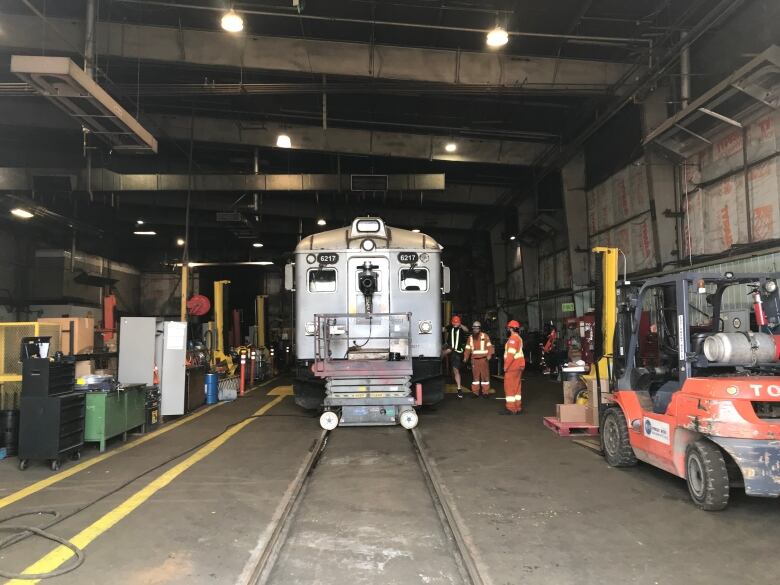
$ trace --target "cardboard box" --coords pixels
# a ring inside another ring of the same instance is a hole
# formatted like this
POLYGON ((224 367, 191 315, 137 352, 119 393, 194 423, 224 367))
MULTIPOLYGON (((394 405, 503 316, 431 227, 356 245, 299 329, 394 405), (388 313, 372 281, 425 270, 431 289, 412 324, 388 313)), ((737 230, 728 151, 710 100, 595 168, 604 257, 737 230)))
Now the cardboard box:
POLYGON ((577 422, 586 423, 587 421, 587 406, 578 404, 558 404, 556 407, 556 416, 561 422, 568 423, 579 423, 577 422))
MULTIPOLYGON (((588 400, 589 404, 596 404, 597 400, 596 392, 597 388, 597 382, 595 378, 586 379, 586 383, 588 394, 588 400)), ((607 403, 608 401, 607 395, 609 391, 609 385, 607 380, 602 378, 600 381, 601 385, 601 403, 607 403)))
POLYGON ((592 426, 599 426, 599 410, 593 405, 586 405, 586 421, 592 426))
POLYGON ((67 356, 70 352, 71 322, 73 326, 73 354, 89 353, 93 351, 95 328, 93 318, 77 317, 73 318, 40 318, 37 322, 57 324, 60 326, 60 347, 62 352, 67 356))

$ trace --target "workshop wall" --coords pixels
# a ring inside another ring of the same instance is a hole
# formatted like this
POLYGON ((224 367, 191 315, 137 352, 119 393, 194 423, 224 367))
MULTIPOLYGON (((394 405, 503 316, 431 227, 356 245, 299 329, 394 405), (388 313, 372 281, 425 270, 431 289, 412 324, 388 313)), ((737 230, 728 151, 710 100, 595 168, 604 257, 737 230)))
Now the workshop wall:
POLYGON ((718 135, 707 148, 701 150, 686 160, 683 204, 683 254, 689 258, 722 253, 747 244, 759 244, 780 238, 780 124, 780 113, 775 112, 741 120, 747 129, 730 128, 718 135))

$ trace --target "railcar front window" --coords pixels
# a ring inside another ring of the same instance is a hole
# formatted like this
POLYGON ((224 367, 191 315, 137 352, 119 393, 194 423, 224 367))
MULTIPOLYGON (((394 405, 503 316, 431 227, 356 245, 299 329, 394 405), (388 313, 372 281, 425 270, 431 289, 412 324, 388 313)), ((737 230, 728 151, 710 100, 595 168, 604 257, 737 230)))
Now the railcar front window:
POLYGON ((335 269, 313 269, 308 272, 308 288, 309 292, 318 293, 336 292, 336 275, 337 273, 335 269))
POLYGON ((428 270, 423 268, 406 268, 400 270, 400 287, 402 291, 428 291, 428 270))

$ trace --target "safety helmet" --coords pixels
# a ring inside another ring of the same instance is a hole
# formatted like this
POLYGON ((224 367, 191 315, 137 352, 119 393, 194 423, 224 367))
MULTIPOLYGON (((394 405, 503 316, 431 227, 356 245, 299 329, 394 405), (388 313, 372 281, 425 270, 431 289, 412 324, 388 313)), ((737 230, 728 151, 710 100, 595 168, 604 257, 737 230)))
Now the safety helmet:
POLYGON ((478 321, 474 321, 472 325, 472 328, 481 328, 481 323, 478 321))
POLYGON ((457 326, 461 325, 461 320, 460 316, 456 315, 453 315, 451 319, 451 325, 456 326, 457 326))
POLYGON ((507 327, 511 329, 519 329, 520 327, 520 323, 516 320, 511 320, 507 323, 507 327))

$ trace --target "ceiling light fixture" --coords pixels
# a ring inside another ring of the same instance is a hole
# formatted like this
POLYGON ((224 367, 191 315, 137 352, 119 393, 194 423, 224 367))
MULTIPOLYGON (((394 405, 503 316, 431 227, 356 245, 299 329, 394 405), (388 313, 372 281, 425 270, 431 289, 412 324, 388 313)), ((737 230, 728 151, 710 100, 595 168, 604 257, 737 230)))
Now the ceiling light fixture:
POLYGON ((176 242, 177 246, 184 246, 185 242, 186 241, 182 238, 178 238, 176 242))
POLYGON ((420 229, 417 228, 410 230, 415 233, 420 233, 421 231, 420 229))
POLYGON ((16 217, 23 219, 29 219, 35 215, 29 211, 25 209, 19 208, 13 208, 10 213, 16 217))
POLYGON ((263 246, 263 244, 259 242, 255 242, 251 245, 256 248, 262 248, 263 246))
POLYGON ((288 149, 292 147, 291 140, 289 136, 285 134, 279 134, 276 141, 276 146, 280 148, 288 148, 288 149))
POLYGON ((515 241, 516 240, 516 236, 513 235, 509 237, 510 242, 511 241, 515 241))
POLYGON ((144 220, 140 219, 139 219, 135 221, 137 225, 142 225, 144 224, 144 220))
POLYGON ((157 232, 149 230, 145 231, 137 230, 133 232, 134 235, 145 236, 155 236, 157 232))
POLYGON ((457 151, 457 146, 454 142, 450 142, 445 145, 445 151, 449 153, 453 153, 457 151))
POLYGON ((221 22, 221 26, 225 31, 233 33, 241 32, 243 29, 243 18, 232 9, 223 15, 221 22))
POLYGON ((326 226, 327 224, 326 220, 323 218, 319 218, 317 221, 317 225, 320 226, 326 226))
POLYGON ((486 38, 486 42, 489 47, 493 47, 495 48, 503 46, 507 44, 509 39, 508 32, 503 28, 497 25, 493 30, 489 31, 486 38))

